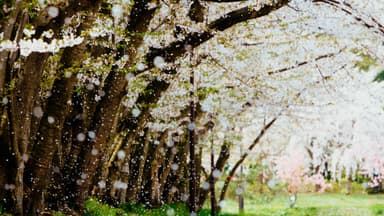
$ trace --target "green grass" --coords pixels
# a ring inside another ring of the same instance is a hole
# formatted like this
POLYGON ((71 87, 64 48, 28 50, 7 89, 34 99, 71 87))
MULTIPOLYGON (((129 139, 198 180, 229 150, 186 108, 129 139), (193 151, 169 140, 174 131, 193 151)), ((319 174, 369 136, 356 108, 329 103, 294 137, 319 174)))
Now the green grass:
POLYGON ((119 208, 115 208, 101 203, 94 199, 90 199, 86 201, 85 205, 87 212, 85 215, 86 216, 118 216, 116 215, 128 216, 129 214, 125 212, 121 209, 119 208))
MULTIPOLYGON (((384 195, 372 195, 358 194, 350 195, 326 193, 327 194, 313 194, 307 193, 305 194, 299 194, 296 207, 292 208, 288 208, 288 196, 284 195, 269 196, 256 195, 251 199, 245 199, 245 212, 240 215, 249 216, 337 216, 384 216, 384 195)), ((86 202, 86 206, 88 213, 85 215, 94 216, 142 215, 145 216, 188 216, 189 214, 186 205, 182 203, 176 204, 164 205, 159 208, 149 210, 139 205, 131 204, 122 204, 119 209, 100 203, 94 199, 90 199, 86 202)), ((236 200, 228 200, 225 205, 220 216, 231 216, 238 215, 238 209, 236 200)), ((206 216, 210 215, 210 210, 206 208, 199 212, 197 216, 206 216)))
MULTIPOLYGON (((314 216, 318 215, 337 216, 377 216, 379 215, 384 216, 384 195, 372 195, 356 194, 352 195, 336 194, 331 194, 299 194, 296 207, 292 208, 288 208, 288 197, 283 195, 278 195, 274 197, 267 202, 262 199, 245 199, 245 211, 244 215, 255 216, 300 216, 314 216)), ((223 209, 223 213, 237 215, 238 209, 236 201, 232 200, 228 200, 227 203, 223 209)))

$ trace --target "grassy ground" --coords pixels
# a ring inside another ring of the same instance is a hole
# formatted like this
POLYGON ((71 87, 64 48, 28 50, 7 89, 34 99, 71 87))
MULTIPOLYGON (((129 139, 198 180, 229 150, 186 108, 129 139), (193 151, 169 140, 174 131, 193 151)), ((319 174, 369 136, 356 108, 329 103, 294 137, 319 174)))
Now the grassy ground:
MULTIPOLYGON (((339 193, 312 194, 308 193, 306 194, 299 194, 296 207, 292 208, 288 208, 288 196, 284 195, 270 196, 272 195, 265 196, 253 194, 251 198, 245 199, 245 212, 240 215, 251 216, 384 216, 384 195, 365 195, 361 194, 347 195, 339 193)), ((130 204, 123 204, 118 208, 112 207, 101 203, 93 199, 89 199, 86 203, 87 212, 84 216, 173 216, 189 216, 188 209, 184 203, 165 205, 157 209, 150 210, 138 205, 130 204)), ((231 216, 238 215, 238 206, 236 200, 227 200, 220 216, 231 216)), ((210 216, 209 206, 205 206, 207 207, 197 214, 199 216, 210 216)), ((63 216, 64 214, 54 212, 53 215, 58 216, 63 216)), ((10 214, 3 214, 2 210, 0 205, 0 216, 10 214)))
MULTIPOLYGON (((306 215, 311 216, 319 215, 334 216, 370 216, 379 215, 384 216, 384 195, 356 195, 332 194, 326 193, 328 194, 299 194, 296 207, 294 208, 288 208, 288 196, 279 195, 274 197, 262 197, 254 199, 245 199, 245 211, 244 215, 271 216, 289 215, 296 216, 306 215)), ((237 201, 229 199, 223 209, 223 213, 231 215, 237 215, 238 211, 237 201)))
MULTIPOLYGON (((339 193, 313 194, 307 193, 298 195, 297 205, 293 208, 288 208, 288 196, 285 195, 267 196, 253 194, 252 196, 245 199, 245 212, 241 215, 252 216, 384 216, 384 195, 368 195, 360 194, 346 195, 339 193)), ((86 207, 89 212, 83 216, 129 216, 133 215, 152 216, 189 216, 188 209, 184 203, 165 205, 157 209, 146 209, 142 206, 131 204, 122 204, 119 209, 100 203, 93 199, 89 199, 86 203, 86 207)), ((227 200, 222 210, 221 216, 231 216, 238 215, 238 208, 236 200, 227 200)), ((199 216, 210 216, 209 206, 205 206, 207 207, 197 214, 199 216)))

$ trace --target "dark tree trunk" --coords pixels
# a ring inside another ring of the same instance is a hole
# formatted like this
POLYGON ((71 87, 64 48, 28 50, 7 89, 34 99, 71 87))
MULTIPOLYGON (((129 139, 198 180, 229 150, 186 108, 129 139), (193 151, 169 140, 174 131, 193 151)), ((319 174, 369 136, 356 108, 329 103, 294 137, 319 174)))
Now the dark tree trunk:
POLYGON ((18 215, 23 215, 23 204, 24 186, 23 182, 24 172, 24 159, 28 152, 27 151, 30 145, 31 139, 31 126, 32 112, 38 93, 42 72, 44 68, 45 62, 49 55, 45 54, 33 53, 26 58, 25 57, 22 67, 18 70, 15 78, 17 83, 11 97, 10 111, 9 114, 11 116, 12 128, 12 143, 13 151, 17 165, 17 172, 15 178, 15 194, 17 202, 16 213, 18 215))
POLYGON ((63 80, 57 80, 54 85, 52 92, 52 96, 49 98, 45 114, 43 116, 38 132, 40 135, 32 150, 31 158, 27 166, 26 183, 29 188, 31 188, 31 193, 26 195, 26 212, 40 212, 44 206, 43 204, 43 196, 50 182, 50 178, 51 166, 53 158, 58 146, 61 145, 61 141, 62 129, 64 125, 65 117, 68 113, 68 107, 67 102, 71 97, 72 90, 75 82, 75 78, 65 79, 63 80))
MULTIPOLYGON (((213 170, 216 169, 222 171, 223 171, 224 167, 226 163, 229 158, 230 154, 230 144, 225 142, 221 146, 220 153, 218 159, 217 159, 213 170)), ((200 191, 200 193, 198 209, 201 209, 203 206, 209 192, 209 190, 205 190, 201 188, 200 191)), ((214 178, 211 172, 207 179, 209 183, 210 182, 214 184, 215 183, 217 179, 214 178)))
MULTIPOLYGON (((100 164, 101 155, 94 155, 87 149, 97 149, 100 151, 105 150, 107 142, 115 131, 115 123, 121 101, 125 95, 127 82, 123 73, 118 72, 116 67, 113 67, 105 82, 104 90, 105 94, 96 108, 94 117, 90 125, 90 130, 95 132, 96 136, 92 142, 87 142, 82 151, 82 165, 81 174, 86 176, 82 184, 78 185, 77 191, 76 206, 82 210, 84 202, 88 196, 91 184, 92 184, 95 173, 100 164)), ((150 20, 151 20, 155 10, 148 8, 147 1, 136 1, 131 12, 130 21, 127 30, 136 33, 131 42, 127 52, 129 59, 126 65, 126 69, 130 67, 134 64, 136 57, 138 47, 142 44, 143 35, 147 30, 150 20)))

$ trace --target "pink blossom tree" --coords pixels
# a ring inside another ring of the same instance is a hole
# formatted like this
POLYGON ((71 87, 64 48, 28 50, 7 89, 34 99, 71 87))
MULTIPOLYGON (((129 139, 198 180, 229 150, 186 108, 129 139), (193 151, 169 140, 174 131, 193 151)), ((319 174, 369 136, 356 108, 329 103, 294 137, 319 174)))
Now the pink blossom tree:
POLYGON ((290 195, 290 202, 289 206, 293 208, 296 204, 298 192, 304 189, 308 186, 313 185, 318 188, 317 192, 323 192, 330 185, 326 183, 324 178, 321 174, 317 173, 313 175, 309 175, 306 169, 307 163, 302 153, 296 151, 292 153, 281 157, 276 160, 276 165, 277 175, 281 181, 287 185, 287 190, 290 195))

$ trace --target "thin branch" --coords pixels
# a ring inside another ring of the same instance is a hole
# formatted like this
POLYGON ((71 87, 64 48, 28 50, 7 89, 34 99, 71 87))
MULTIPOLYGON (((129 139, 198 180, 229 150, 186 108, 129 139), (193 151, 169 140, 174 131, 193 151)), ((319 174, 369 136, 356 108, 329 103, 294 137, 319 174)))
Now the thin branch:
POLYGON ((331 77, 327 76, 324 76, 321 70, 317 64, 315 64, 316 68, 320 75, 322 79, 321 80, 322 83, 324 87, 328 93, 329 95, 330 93, 330 92, 326 84, 326 80, 327 80, 331 77))
MULTIPOLYGON (((220 62, 217 58, 214 57, 210 54, 206 55, 219 67, 223 69, 223 70, 229 74, 231 72, 227 69, 229 68, 227 68, 221 63, 220 62)), ((248 87, 250 87, 247 83, 238 77, 236 76, 232 73, 230 74, 233 76, 235 76, 233 77, 244 85, 248 87)))
POLYGON ((331 0, 315 0, 312 2, 324 3, 335 7, 340 9, 346 13, 350 15, 357 21, 361 23, 365 26, 370 29, 375 29, 377 33, 380 33, 383 37, 384 33, 384 25, 380 23, 377 19, 374 18, 370 15, 363 14, 356 9, 350 4, 344 1, 340 2, 341 1, 331 0), (367 17, 366 18, 362 17, 362 15, 367 17))
POLYGON ((247 46, 257 46, 265 43, 263 42, 256 42, 252 43, 248 42, 245 42, 240 45, 247 46))
POLYGON ((286 67, 280 69, 267 72, 268 75, 272 75, 285 72, 311 63, 314 62, 318 61, 322 59, 329 58, 333 57, 339 54, 344 50, 342 49, 341 48, 338 52, 334 53, 332 53, 321 55, 311 60, 307 60, 302 62, 300 62, 294 65, 286 67))

